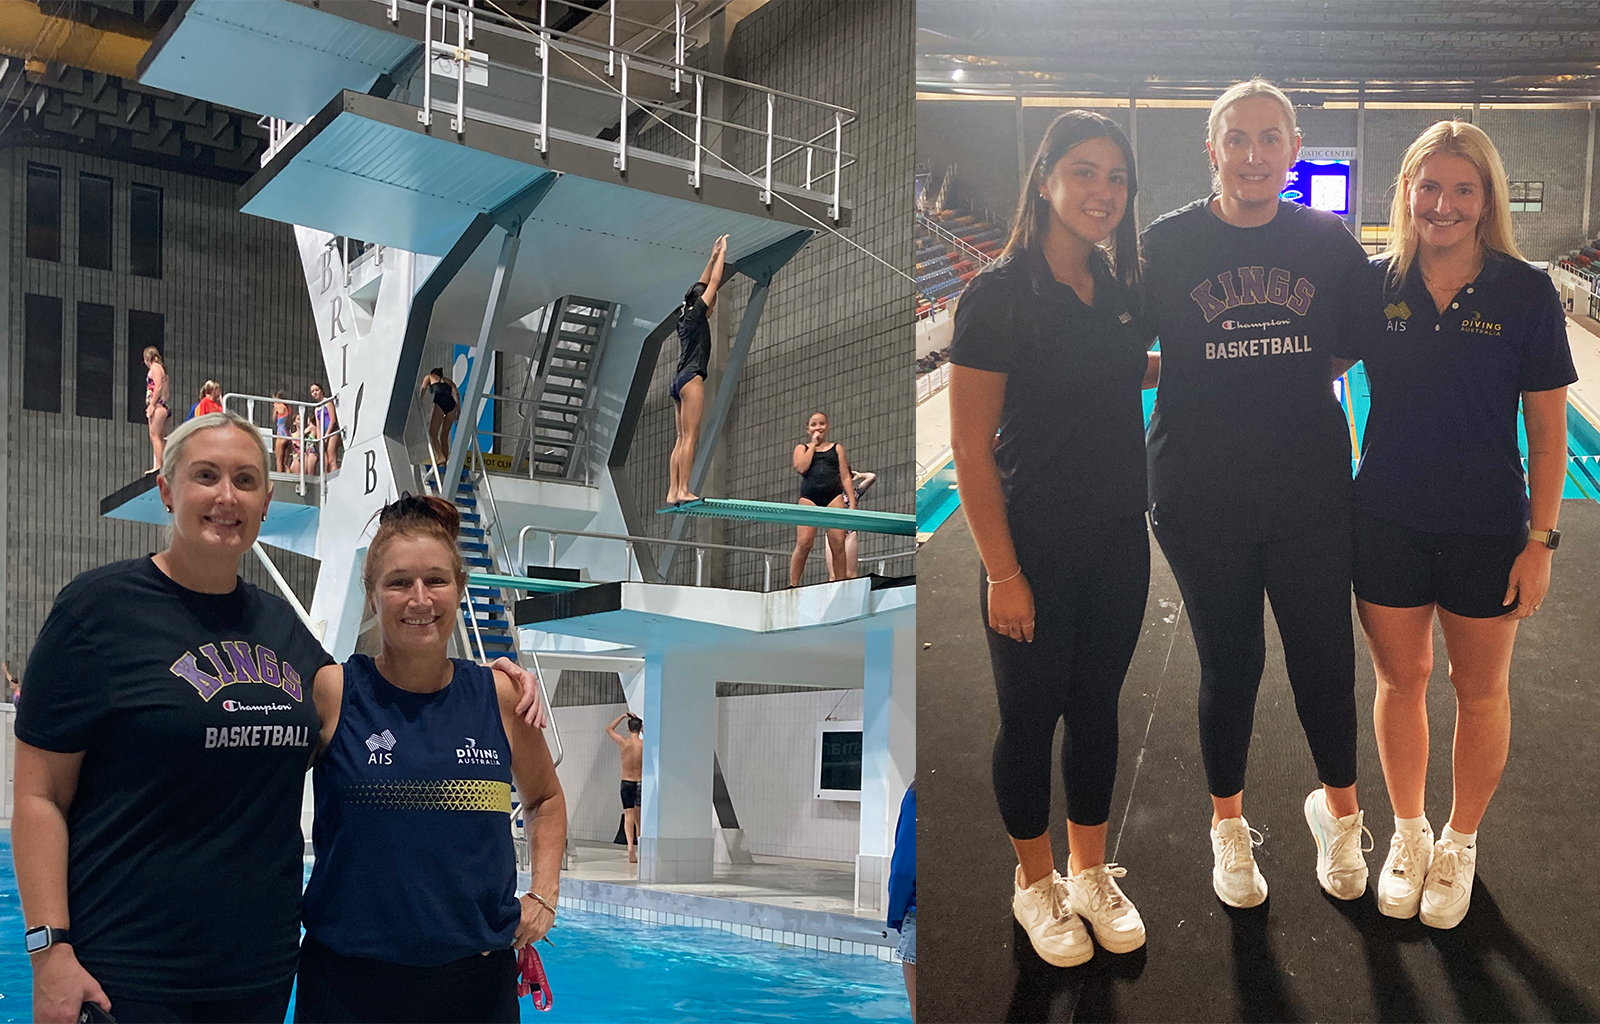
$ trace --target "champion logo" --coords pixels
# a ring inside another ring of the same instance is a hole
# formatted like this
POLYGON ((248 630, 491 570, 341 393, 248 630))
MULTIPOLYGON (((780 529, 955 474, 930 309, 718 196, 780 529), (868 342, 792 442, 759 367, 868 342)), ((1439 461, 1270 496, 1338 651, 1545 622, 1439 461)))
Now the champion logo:
POLYGON ((390 730, 385 729, 382 733, 369 736, 365 742, 370 752, 380 750, 392 751, 396 745, 396 741, 390 730))
POLYGON ((1222 322, 1221 327, 1225 330, 1254 329, 1288 325, 1291 321, 1278 319, 1272 319, 1256 322, 1243 322, 1229 319, 1222 322))
POLYGON ((290 711, 295 709, 291 705, 274 703, 258 704, 249 704, 229 699, 222 702, 223 709, 227 712, 260 712, 268 715, 276 711, 290 711))

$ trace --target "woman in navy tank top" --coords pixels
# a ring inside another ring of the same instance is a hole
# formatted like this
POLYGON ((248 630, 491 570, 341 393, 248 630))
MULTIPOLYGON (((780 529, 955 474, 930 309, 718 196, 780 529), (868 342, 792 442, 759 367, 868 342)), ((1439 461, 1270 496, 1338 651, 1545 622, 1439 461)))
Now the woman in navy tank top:
POLYGON ((517 687, 501 672, 446 655, 465 579, 456 540, 459 522, 455 508, 439 498, 407 496, 384 508, 363 570, 369 612, 378 619, 383 646, 379 656, 352 655, 336 684, 316 689, 322 731, 313 774, 316 811, 313 840, 316 862, 305 895, 305 935, 298 976, 296 1021, 518 1021, 516 949, 542 937, 553 924, 566 826, 565 799, 541 731, 516 716, 517 687), (513 780, 521 797, 533 858, 532 888, 519 897, 509 815, 513 780))

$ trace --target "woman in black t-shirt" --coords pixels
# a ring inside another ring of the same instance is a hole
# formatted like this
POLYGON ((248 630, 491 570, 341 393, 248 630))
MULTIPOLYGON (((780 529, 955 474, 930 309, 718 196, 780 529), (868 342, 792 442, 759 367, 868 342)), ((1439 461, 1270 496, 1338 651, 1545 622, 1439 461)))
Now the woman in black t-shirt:
MULTIPOLYGON (((856 505, 853 477, 843 446, 828 440, 829 421, 825 413, 815 412, 808 418, 807 441, 796 444, 792 454, 792 466, 801 477, 799 503, 816 506, 851 508, 856 505)), ((827 559, 830 580, 852 578, 846 559, 846 530, 830 528, 827 532, 827 559)), ((790 587, 798 586, 816 539, 817 527, 798 526, 797 543, 791 559, 790 587)))
POLYGON ((670 457, 667 504, 676 504, 698 500, 689 487, 704 406, 704 383, 708 372, 711 340, 709 317, 722 281, 728 239, 725 234, 716 240, 711 256, 699 279, 685 294, 677 327, 681 348, 680 360, 669 392, 675 404, 677 437, 670 457))
POLYGON ((1298 713, 1322 785, 1308 795, 1303 810, 1318 847, 1318 883, 1335 898, 1354 899, 1365 890, 1368 870, 1361 851, 1362 817, 1357 801, 1353 628, 1350 615, 1350 440, 1330 379, 1335 346, 1366 312, 1356 292, 1366 282, 1364 251, 1336 216, 1279 199, 1301 146, 1291 101, 1276 86, 1256 78, 1228 89, 1210 109, 1207 145, 1214 173, 1215 194, 1159 218, 1143 232, 1148 327, 1161 338, 1162 377, 1147 444, 1152 528, 1182 593, 1200 661, 1199 737, 1212 804, 1213 889, 1231 907, 1253 907, 1267 898, 1267 887, 1251 852, 1258 839, 1243 816, 1243 788, 1256 699, 1265 664, 1264 596, 1270 596, 1298 713))
POLYGON ((59 593, 28 661, 29 697, 17 714, 13 846, 34 972, 34 1016, 41 1021, 75 1021, 82 1003, 93 1001, 122 1020, 283 1021, 298 956, 303 842, 299 821, 305 771, 319 734, 313 681, 334 663, 286 602, 237 578, 239 560, 255 543, 271 497, 267 451, 255 426, 235 414, 213 413, 195 418, 173 432, 157 483, 173 518, 170 544, 156 555, 100 567, 76 578, 59 593))
POLYGON ((1073 110, 1055 119, 1040 145, 1002 258, 971 281, 958 304, 951 353, 952 442, 963 508, 988 577, 979 586, 1001 719, 993 757, 995 795, 1017 856, 1012 909, 1041 958, 1059 967, 1083 963, 1094 952, 1085 922, 1105 949, 1123 953, 1144 945, 1144 922, 1114 880, 1126 871, 1105 863, 1105 844, 1117 755, 1117 704, 1142 625, 1148 582, 1141 389, 1157 370, 1131 300, 1138 270, 1135 226, 1124 216, 1137 189, 1131 148, 1120 126, 1099 114, 1073 110), (1068 878, 1057 872, 1048 830, 1052 739, 1062 718, 1069 733, 1063 756, 1070 854, 1068 878), (1114 260, 1099 245, 1114 236, 1114 260))

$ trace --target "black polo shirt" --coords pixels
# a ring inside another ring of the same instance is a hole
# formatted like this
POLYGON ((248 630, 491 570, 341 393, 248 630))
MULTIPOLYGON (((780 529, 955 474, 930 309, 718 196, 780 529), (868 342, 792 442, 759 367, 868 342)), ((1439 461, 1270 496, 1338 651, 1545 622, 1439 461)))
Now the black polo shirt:
POLYGON ((1355 329, 1354 318, 1372 307, 1351 299, 1366 283, 1366 254, 1336 216, 1284 201, 1271 222, 1251 229, 1229 225, 1213 214, 1208 197, 1159 218, 1144 231, 1146 313, 1161 342, 1161 379, 1148 439, 1150 498, 1158 523, 1218 542, 1239 543, 1296 535, 1336 524, 1350 514, 1351 442, 1345 415, 1330 386, 1331 361, 1340 338, 1355 329))
POLYGON ((1498 255, 1486 260, 1482 272, 1439 312, 1415 264, 1398 290, 1387 278, 1385 263, 1375 258, 1368 272, 1381 291, 1382 321, 1376 329, 1342 340, 1339 355, 1364 362, 1372 398, 1355 492, 1358 507, 1371 514, 1427 533, 1516 534, 1528 525, 1529 499, 1517 437, 1520 394, 1561 388, 1578 380, 1566 336, 1565 316, 1557 290, 1547 274, 1519 260, 1498 255))
POLYGON ((970 281, 957 305, 950 359, 959 365, 1008 375, 996 458, 1013 530, 1032 524, 1082 524, 1141 514, 1145 508, 1142 387, 1149 341, 1127 291, 1114 277, 1107 261, 1097 253, 1090 261, 1095 281, 1094 306, 1084 305, 1073 288, 1057 281, 1041 253, 1006 257, 970 281))

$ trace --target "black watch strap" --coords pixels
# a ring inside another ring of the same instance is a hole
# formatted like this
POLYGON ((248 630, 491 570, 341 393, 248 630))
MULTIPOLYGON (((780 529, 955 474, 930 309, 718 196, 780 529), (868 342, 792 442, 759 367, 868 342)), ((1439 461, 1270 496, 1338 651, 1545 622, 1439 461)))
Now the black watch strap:
POLYGON ((70 943, 69 930, 47 926, 41 926, 25 931, 25 947, 28 954, 41 952, 56 944, 70 943))

